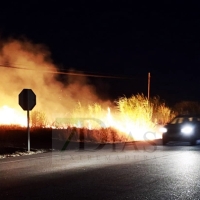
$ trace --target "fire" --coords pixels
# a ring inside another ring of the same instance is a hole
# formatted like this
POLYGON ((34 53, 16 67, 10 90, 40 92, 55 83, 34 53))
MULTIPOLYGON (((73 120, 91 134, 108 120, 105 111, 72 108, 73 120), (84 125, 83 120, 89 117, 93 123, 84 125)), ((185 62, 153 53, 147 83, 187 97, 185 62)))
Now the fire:
MULTIPOLYGON (((128 117, 120 118, 120 112, 115 112, 114 116, 111 112, 111 108, 109 106, 107 109, 107 114, 103 109, 99 109, 102 111, 96 113, 96 118, 92 118, 91 116, 86 117, 85 120, 86 119, 84 123, 82 123, 77 117, 77 121, 75 121, 69 126, 79 128, 84 127, 90 130, 95 129, 102 128, 102 123, 106 127, 111 127, 117 130, 129 139, 132 140, 142 140, 146 139, 150 140, 159 137, 152 133, 153 131, 152 126, 148 125, 148 123, 146 122, 135 123, 129 118, 128 117), (105 114, 104 118, 102 116, 105 114), (94 119, 99 119, 95 121, 94 119)), ((27 119, 24 111, 21 112, 16 109, 12 108, 8 106, 5 105, 0 108, 0 124, 3 125, 15 125, 26 126, 27 124, 27 119)), ((37 118, 39 125, 43 127, 50 127, 55 128, 49 120, 47 124, 47 119, 44 119, 44 114, 42 119, 41 117, 41 113, 37 111, 31 115, 31 119, 32 126, 34 123, 34 118, 37 118), (45 120, 45 125, 43 125, 44 121, 41 120, 45 120)), ((76 113, 77 116, 82 113, 76 113)), ((90 111, 92 106, 90 104, 90 111)), ((63 126, 61 127, 56 127, 59 128, 63 128, 63 126)), ((96 103, 95 106, 97 106, 96 103)), ((64 127, 67 128, 67 126, 64 127)))
POLYGON ((14 109, 9 107, 5 105, 0 108, 0 124, 5 125, 9 125, 13 124, 18 125, 25 126, 27 125, 27 121, 25 116, 21 113, 14 109))
MULTIPOLYGON (((109 107, 108 110, 107 116, 108 122, 108 124, 121 132, 125 133, 128 138, 129 136, 129 139, 140 140, 144 140, 146 139, 151 140, 159 138, 159 136, 155 134, 152 134, 155 130, 152 125, 153 124, 149 124, 146 120, 146 122, 142 120, 138 123, 133 121, 129 118, 122 117, 119 121, 116 116, 116 120, 112 115, 109 107)), ((119 114, 120 116, 120 113, 119 114)))
POLYGON ((29 88, 33 90, 36 95, 37 100, 37 104, 31 112, 31 121, 32 125, 43 127, 56 127, 55 122, 56 118, 74 119, 62 125, 62 128, 70 126, 79 127, 85 127, 90 130, 105 127, 111 127, 128 137, 136 139, 144 140, 144 134, 148 131, 154 131, 154 125, 151 120, 152 114, 152 109, 148 104, 148 100, 143 96, 134 96, 130 98, 120 98, 117 102, 117 107, 113 102, 101 100, 95 91, 95 87, 88 83, 87 77, 79 76, 62 75, 60 78, 57 73, 57 67, 55 66, 50 58, 50 54, 46 47, 26 41, 11 40, 6 43, 2 43, 0 46, 0 89, 1 93, 0 106, 0 124, 17 124, 21 126, 26 126, 27 123, 26 112, 22 110, 18 104, 17 99, 20 92, 24 88, 29 88), (83 122, 77 119, 88 119, 83 122), (42 112, 34 112, 34 110, 40 111, 42 112))

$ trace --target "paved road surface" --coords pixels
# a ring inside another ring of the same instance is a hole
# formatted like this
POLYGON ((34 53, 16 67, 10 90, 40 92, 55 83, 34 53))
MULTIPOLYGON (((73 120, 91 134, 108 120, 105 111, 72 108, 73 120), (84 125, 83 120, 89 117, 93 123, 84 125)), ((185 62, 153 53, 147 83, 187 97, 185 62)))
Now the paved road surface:
POLYGON ((45 153, 35 155, 12 158, 0 159, 0 199, 80 199, 92 199, 90 200, 101 199, 105 200, 108 199, 150 199, 154 200, 169 199, 200 199, 200 145, 192 147, 185 144, 173 144, 166 146, 153 146, 149 144, 139 144, 135 146, 131 145, 120 145, 116 146, 115 151, 111 144, 98 150, 87 148, 83 151, 73 150, 69 150, 62 152, 45 153))

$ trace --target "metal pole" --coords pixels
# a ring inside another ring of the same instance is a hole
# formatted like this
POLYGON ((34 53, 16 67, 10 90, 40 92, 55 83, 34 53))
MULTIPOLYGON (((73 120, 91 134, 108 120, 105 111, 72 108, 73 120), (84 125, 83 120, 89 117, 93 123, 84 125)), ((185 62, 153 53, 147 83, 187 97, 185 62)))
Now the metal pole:
POLYGON ((29 113, 29 108, 27 111, 27 123, 28 137, 28 152, 30 152, 30 133, 29 120, 30 120, 29 113))
POLYGON ((28 138, 28 152, 30 152, 30 128, 29 124, 30 126, 29 120, 30 122, 29 109, 29 92, 27 92, 27 108, 28 106, 27 111, 27 124, 28 138))
POLYGON ((150 97, 150 71, 148 74, 148 101, 150 97))

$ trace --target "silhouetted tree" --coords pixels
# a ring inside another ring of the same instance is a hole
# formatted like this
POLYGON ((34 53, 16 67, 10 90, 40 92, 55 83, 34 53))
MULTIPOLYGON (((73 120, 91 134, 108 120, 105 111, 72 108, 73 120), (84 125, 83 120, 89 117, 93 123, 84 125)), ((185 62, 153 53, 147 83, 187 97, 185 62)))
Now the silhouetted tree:
POLYGON ((182 101, 180 102, 175 104, 174 108, 172 109, 174 110, 176 114, 200 114, 200 103, 195 101, 182 101))

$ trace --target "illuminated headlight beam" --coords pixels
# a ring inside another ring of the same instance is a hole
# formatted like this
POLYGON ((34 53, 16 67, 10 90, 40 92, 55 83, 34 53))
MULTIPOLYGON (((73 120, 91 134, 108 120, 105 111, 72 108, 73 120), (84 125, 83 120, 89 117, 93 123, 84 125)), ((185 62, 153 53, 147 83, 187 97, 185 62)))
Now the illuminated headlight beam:
POLYGON ((166 133, 167 132, 167 128, 163 127, 161 128, 160 129, 161 134, 162 133, 166 133))
POLYGON ((193 127, 190 126, 186 126, 181 129, 181 133, 185 134, 189 134, 193 133, 193 127))

